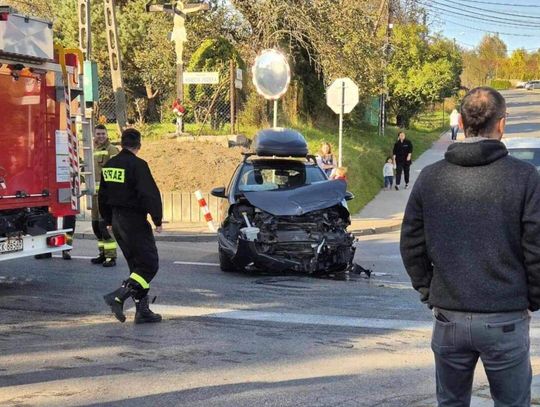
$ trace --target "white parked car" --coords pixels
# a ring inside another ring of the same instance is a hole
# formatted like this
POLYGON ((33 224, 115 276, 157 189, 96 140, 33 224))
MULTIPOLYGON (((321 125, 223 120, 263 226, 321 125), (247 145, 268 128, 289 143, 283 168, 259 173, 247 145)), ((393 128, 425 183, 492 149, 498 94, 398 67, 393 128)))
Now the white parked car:
POLYGON ((533 80, 535 81, 530 81, 525 84, 525 89, 527 90, 540 89, 540 81, 538 80, 533 80))
POLYGON ((506 146, 510 155, 517 158, 532 163, 540 172, 540 138, 510 138, 506 139, 504 137, 502 141, 506 146))

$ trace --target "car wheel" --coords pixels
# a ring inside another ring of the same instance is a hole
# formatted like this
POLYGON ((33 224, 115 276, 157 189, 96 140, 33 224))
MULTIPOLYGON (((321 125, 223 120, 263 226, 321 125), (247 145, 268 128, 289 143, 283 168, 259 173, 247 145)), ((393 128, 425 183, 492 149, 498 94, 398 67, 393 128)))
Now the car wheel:
POLYGON ((219 256, 219 261, 220 267, 223 272, 232 272, 237 271, 237 269, 227 254, 223 249, 219 248, 218 250, 219 256))

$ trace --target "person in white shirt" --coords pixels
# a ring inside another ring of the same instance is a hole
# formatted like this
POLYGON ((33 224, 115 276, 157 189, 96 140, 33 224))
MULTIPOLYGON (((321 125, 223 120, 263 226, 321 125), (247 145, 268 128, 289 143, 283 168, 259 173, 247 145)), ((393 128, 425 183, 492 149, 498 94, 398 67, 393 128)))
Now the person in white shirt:
POLYGON ((450 115, 450 119, 451 137, 452 141, 456 141, 458 132, 459 126, 459 114, 457 110, 455 109, 454 108, 450 115))
POLYGON ((394 170, 393 159, 392 157, 388 157, 386 162, 383 168, 384 184, 385 189, 390 190, 392 189, 393 184, 394 170))

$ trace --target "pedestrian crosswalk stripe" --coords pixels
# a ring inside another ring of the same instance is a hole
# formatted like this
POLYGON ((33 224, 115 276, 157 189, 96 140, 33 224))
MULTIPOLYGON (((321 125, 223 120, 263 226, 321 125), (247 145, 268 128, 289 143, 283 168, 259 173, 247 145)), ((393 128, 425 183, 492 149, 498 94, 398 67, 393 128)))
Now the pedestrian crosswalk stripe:
MULTIPOLYGON (((154 312, 173 318, 186 317, 201 317, 234 320, 254 321, 297 324, 316 325, 373 329, 380 329, 414 331, 421 331, 432 328, 432 321, 421 321, 373 318, 363 318, 344 316, 324 315, 278 312, 271 312, 252 310, 240 310, 224 308, 216 308, 194 307, 155 304, 151 307, 154 312)), ((134 311, 133 307, 130 311, 134 311)))
POLYGON ((174 264, 181 265, 192 265, 209 266, 218 267, 221 266, 217 263, 196 262, 180 261, 175 261, 174 264))

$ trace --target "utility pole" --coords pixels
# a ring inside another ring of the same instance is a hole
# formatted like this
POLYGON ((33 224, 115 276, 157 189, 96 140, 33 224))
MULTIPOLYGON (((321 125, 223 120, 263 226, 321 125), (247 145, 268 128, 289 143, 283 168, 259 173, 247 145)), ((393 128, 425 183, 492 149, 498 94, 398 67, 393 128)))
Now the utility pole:
MULTIPOLYGON (((184 69, 183 54, 184 44, 187 40, 187 34, 185 26, 185 22, 187 15, 195 12, 204 11, 209 9, 209 5, 205 3, 188 3, 182 0, 176 0, 171 3, 160 5, 147 4, 146 9, 147 12, 165 12, 173 15, 173 30, 170 36, 171 41, 175 42, 176 62, 176 92, 178 101, 182 106, 184 101, 183 88, 183 73, 184 69)), ((177 127, 176 131, 177 135, 183 133, 183 122, 181 116, 177 118, 177 127)))
POLYGON ((384 54, 385 64, 383 78, 383 87, 381 96, 380 101, 380 106, 379 133, 381 136, 385 136, 386 113, 386 103, 388 94, 387 83, 387 71, 390 60, 391 54, 391 39, 393 27, 394 15, 394 7, 393 0, 387 0, 387 16, 386 39, 384 49, 384 54))
POLYGON ((90 0, 78 0, 78 7, 79 29, 79 44, 85 58, 85 60, 90 60, 91 54, 91 24, 90 20, 91 12, 90 6, 91 8, 90 0))
POLYGON ((121 130, 125 128, 127 123, 126 104, 126 100, 122 74, 120 49, 119 45, 117 24, 115 8, 115 0, 104 0, 105 23, 106 23, 108 49, 113 89, 115 100, 116 116, 118 125, 121 130))

